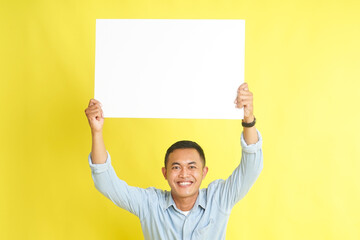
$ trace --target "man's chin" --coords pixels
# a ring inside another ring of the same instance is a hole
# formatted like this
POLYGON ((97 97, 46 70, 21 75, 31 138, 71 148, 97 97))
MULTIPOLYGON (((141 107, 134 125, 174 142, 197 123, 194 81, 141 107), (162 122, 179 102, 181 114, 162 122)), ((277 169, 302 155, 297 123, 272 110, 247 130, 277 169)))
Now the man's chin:
POLYGON ((172 189, 172 194, 179 198, 185 198, 192 197, 198 194, 197 193, 196 191, 190 191, 190 188, 189 191, 184 191, 184 189, 180 189, 180 190, 173 191, 172 189))

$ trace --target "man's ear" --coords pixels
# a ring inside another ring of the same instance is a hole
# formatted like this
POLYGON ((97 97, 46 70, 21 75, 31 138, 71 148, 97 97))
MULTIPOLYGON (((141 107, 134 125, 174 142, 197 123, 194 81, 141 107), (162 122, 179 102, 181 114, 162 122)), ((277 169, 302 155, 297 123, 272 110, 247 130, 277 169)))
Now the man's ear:
POLYGON ((165 179, 167 180, 167 175, 166 168, 164 167, 162 167, 162 172, 165 179))
POLYGON ((201 179, 204 179, 208 172, 208 168, 206 165, 203 169, 203 178, 201 179))

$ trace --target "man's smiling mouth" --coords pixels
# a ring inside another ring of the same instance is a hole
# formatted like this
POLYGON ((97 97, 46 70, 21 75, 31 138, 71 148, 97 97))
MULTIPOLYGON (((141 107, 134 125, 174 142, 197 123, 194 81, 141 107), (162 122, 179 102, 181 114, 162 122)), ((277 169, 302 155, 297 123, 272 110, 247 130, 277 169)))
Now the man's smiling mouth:
POLYGON ((178 182, 178 186, 179 185, 184 187, 189 186, 194 182, 188 181, 181 181, 183 182, 178 182))

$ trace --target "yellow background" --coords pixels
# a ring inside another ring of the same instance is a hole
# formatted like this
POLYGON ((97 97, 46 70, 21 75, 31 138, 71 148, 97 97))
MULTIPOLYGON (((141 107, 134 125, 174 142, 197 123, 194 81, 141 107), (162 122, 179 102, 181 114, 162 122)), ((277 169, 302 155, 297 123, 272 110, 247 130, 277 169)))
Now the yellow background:
MULTIPOLYGON (((264 170, 247 196, 234 208, 228 224, 227 239, 360 239, 360 149, 359 145, 360 121, 359 107, 360 83, 360 9, 358 1, 343 0, 331 1, 267 1, 263 0, 241 1, 192 0, 112 1, 52 1, 46 0, 22 1, 0 0, 0 137, 0 239, 143 239, 140 224, 136 217, 117 207, 98 192, 93 185, 87 159, 91 146, 91 134, 84 112, 94 90, 95 18, 217 19, 246 19, 246 41, 245 78, 254 94, 254 106, 257 125, 263 136, 264 170)), ((242 128, 239 121, 226 120, 106 119, 104 127, 105 144, 111 155, 118 175, 132 185, 143 187, 153 186, 168 189, 167 182, 162 178, 161 169, 166 148, 179 139, 194 139, 204 148, 210 170, 203 187, 216 178, 226 178, 238 164, 240 157, 239 136, 242 128)))

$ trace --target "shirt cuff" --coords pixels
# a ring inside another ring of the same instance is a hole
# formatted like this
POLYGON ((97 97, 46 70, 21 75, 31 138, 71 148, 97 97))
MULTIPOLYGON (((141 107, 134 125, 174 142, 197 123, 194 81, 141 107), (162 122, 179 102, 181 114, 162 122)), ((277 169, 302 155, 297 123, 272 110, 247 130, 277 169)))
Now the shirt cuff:
POLYGON ((91 169, 93 173, 99 173, 107 171, 109 167, 111 164, 111 158, 108 152, 109 151, 105 151, 107 152, 107 158, 105 163, 99 164, 93 164, 92 162, 91 155, 91 151, 88 157, 88 161, 91 169))
POLYGON ((256 129, 258 136, 258 142, 253 144, 247 145, 247 143, 246 143, 242 131, 241 138, 241 145, 244 152, 250 153, 254 153, 261 149, 262 147, 262 137, 259 131, 256 129))

